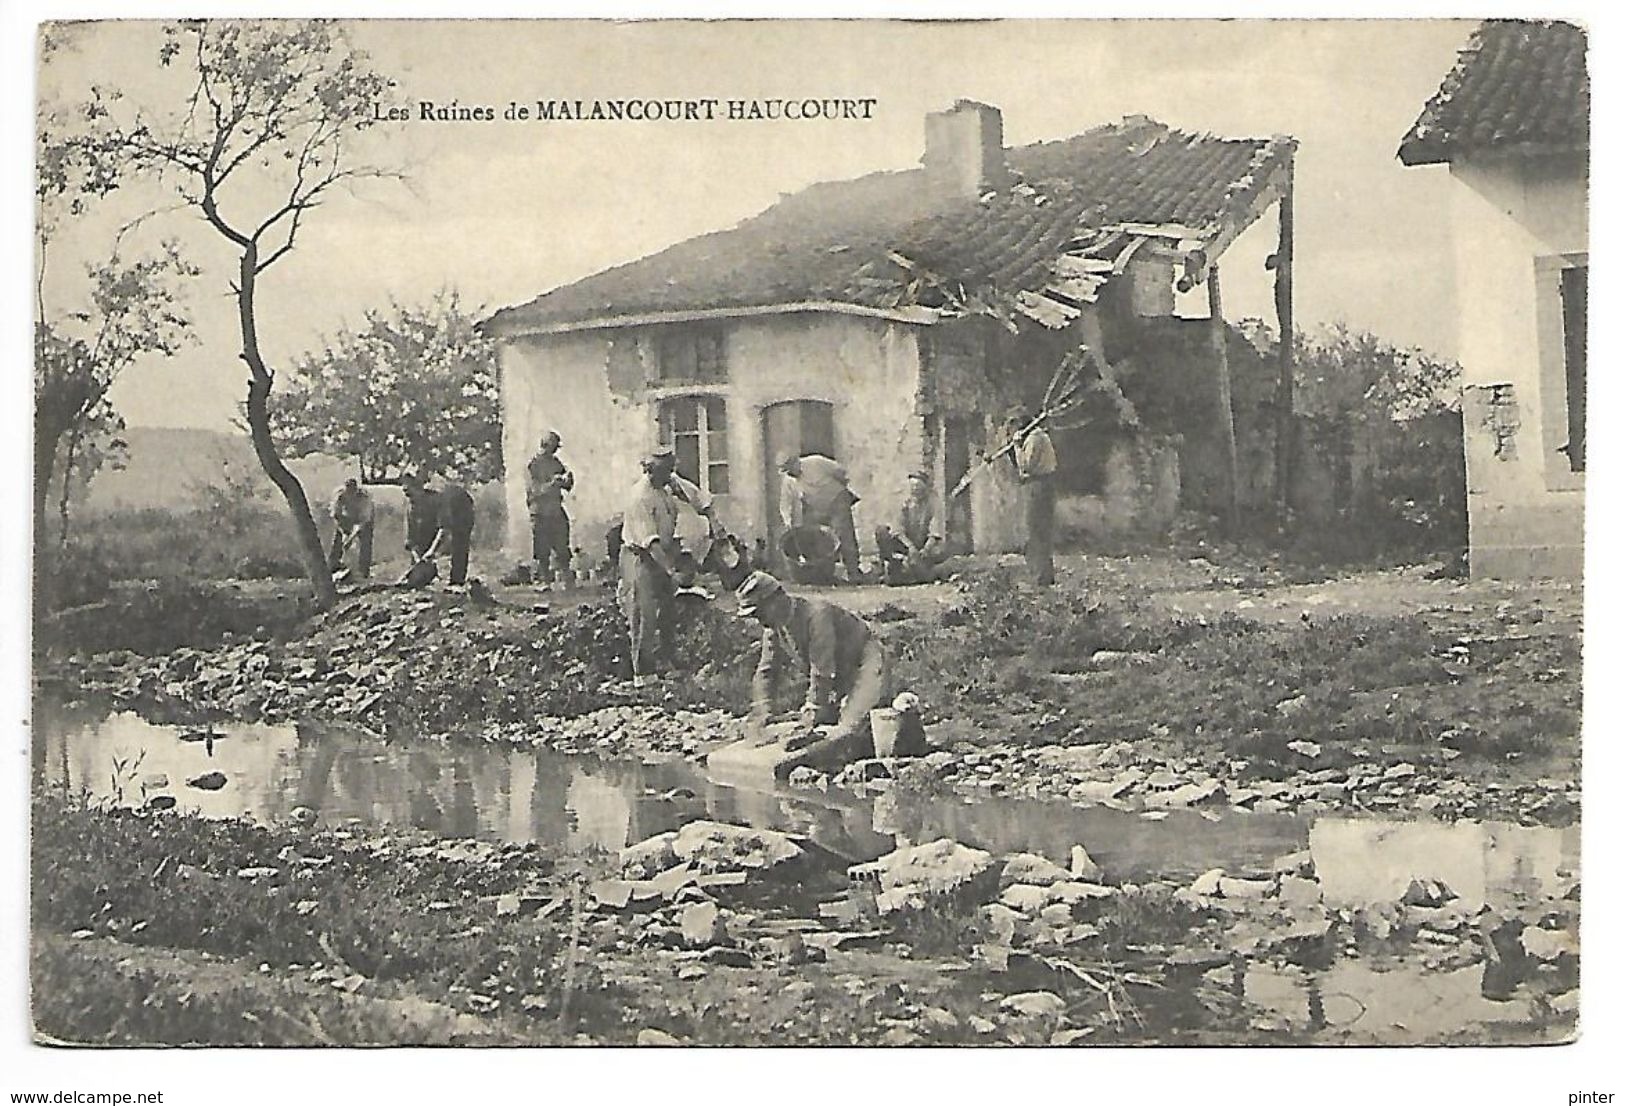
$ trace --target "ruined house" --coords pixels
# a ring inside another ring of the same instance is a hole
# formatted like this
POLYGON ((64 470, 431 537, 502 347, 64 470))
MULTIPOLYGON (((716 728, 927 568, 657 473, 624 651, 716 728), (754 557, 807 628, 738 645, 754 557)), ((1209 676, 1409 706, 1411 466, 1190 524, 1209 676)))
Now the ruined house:
POLYGON ((911 470, 930 472, 939 527, 961 548, 1001 552, 1021 546, 1020 506, 1008 473, 996 472, 956 498, 949 494, 1017 399, 1037 400, 1066 352, 1087 344, 1095 373, 1109 375, 1114 358, 1154 373, 1194 411, 1187 433, 1158 439, 1076 430, 1062 445, 1062 519, 1120 528, 1171 515, 1183 498, 1233 504, 1243 494, 1228 383, 1217 263, 1228 245, 1274 203, 1282 204, 1277 297, 1290 327, 1290 198, 1294 143, 1289 139, 1228 139, 1182 132, 1140 116, 1064 139, 1005 149, 997 108, 965 100, 926 119, 922 167, 812 185, 732 228, 692 239, 497 312, 487 328, 499 340, 510 551, 526 553, 523 469, 542 430, 558 427, 578 478, 571 505, 579 526, 594 534, 622 508, 644 452, 659 440, 674 446, 680 471, 715 496, 721 517, 740 534, 775 538, 779 459, 815 451, 843 461, 859 496, 858 533, 897 519, 911 470), (1200 318, 1180 318, 1175 305, 1195 300, 1200 318))
POLYGON ((1492 20, 1480 25, 1398 149, 1405 165, 1446 165, 1453 183, 1451 217, 1456 250, 1455 269, 1467 472, 1470 558, 1472 574, 1499 577, 1580 576, 1583 558, 1589 101, 1585 33, 1568 23, 1492 20))

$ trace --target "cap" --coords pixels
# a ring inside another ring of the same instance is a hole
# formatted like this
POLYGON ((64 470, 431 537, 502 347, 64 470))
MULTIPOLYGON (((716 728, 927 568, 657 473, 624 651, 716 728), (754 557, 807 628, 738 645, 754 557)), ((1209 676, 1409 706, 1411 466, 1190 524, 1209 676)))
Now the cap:
POLYGON ((738 588, 736 594, 739 604, 738 612, 741 617, 753 617, 761 605, 776 596, 785 594, 781 583, 772 575, 758 570, 752 572, 738 588))

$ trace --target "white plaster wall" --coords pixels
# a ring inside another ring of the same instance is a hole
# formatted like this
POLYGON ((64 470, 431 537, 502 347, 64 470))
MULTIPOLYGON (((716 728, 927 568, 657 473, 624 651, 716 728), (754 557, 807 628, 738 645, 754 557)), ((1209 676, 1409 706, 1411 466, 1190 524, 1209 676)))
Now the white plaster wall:
POLYGON ((595 560, 603 555, 602 536, 612 517, 622 510, 625 498, 639 475, 639 460, 657 437, 653 414, 641 399, 611 393, 606 378, 611 331, 504 340, 500 350, 503 423, 502 442, 508 524, 505 549, 516 560, 530 556, 529 520, 525 502, 525 468, 543 431, 556 428, 563 440, 560 456, 576 475, 575 488, 565 501, 573 522, 572 541, 595 560))
MULTIPOLYGON (((776 509, 777 498, 766 499, 761 433, 763 407, 786 400, 819 400, 833 405, 837 450, 861 499, 855 516, 862 545, 871 553, 874 525, 898 518, 906 492, 906 475, 922 462, 922 424, 918 414, 919 350, 912 325, 849 316, 802 314, 737 320, 724 332, 729 384, 694 390, 724 394, 728 415, 730 494, 717 500, 720 517, 734 530, 751 537, 765 534, 767 509, 776 509)), ((505 492, 508 513, 507 552, 514 558, 529 556, 528 516, 524 504, 524 470, 544 429, 556 428, 565 440, 560 455, 576 474, 575 491, 565 500, 575 526, 574 543, 599 557, 603 531, 620 511, 639 473, 639 459, 657 439, 655 402, 689 390, 682 388, 643 387, 611 389, 607 376, 612 342, 634 343, 642 357, 646 338, 623 330, 509 339, 501 347, 505 492)))
POLYGON ((1581 543, 1583 480, 1568 480, 1569 487, 1554 487, 1548 475, 1543 419, 1566 418, 1561 395, 1543 395, 1540 340, 1536 319, 1536 257, 1587 249, 1586 168, 1583 158, 1463 162, 1451 166, 1454 183, 1452 208, 1459 315, 1459 353, 1466 385, 1512 384, 1518 408, 1518 427, 1510 457, 1497 456, 1490 437, 1470 419, 1466 429, 1470 518, 1475 573, 1490 575, 1545 575, 1542 564, 1576 564, 1581 543))
POLYGON ((815 400, 833 404, 836 449, 861 500, 854 514, 861 546, 872 554, 872 532, 878 523, 897 521, 906 495, 906 477, 924 458, 923 428, 917 402, 920 379, 920 355, 914 325, 832 314, 798 314, 741 319, 727 329, 725 354, 729 372, 728 414, 732 493, 722 512, 729 524, 753 536, 765 534, 767 510, 777 510, 777 498, 765 500, 762 412, 768 405, 789 400, 815 400))

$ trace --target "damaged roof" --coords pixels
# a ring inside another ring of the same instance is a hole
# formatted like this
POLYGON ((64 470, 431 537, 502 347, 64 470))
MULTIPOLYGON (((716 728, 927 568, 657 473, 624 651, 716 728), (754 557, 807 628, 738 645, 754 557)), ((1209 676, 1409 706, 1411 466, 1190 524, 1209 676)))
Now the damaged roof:
POLYGON ((1455 65, 1402 142, 1397 155, 1405 165, 1437 164, 1475 151, 1522 146, 1543 151, 1586 150, 1589 144, 1589 82, 1586 65, 1586 34, 1580 27, 1561 21, 1491 20, 1482 23, 1462 50, 1455 65))
POLYGON ((945 202, 929 195, 923 169, 875 173, 854 180, 814 184, 732 228, 685 241, 650 256, 612 268, 497 313, 489 324, 496 334, 627 324, 675 315, 795 306, 900 311, 923 308, 946 314, 1011 310, 1060 326, 1145 244, 1196 252, 1253 222, 1281 171, 1290 166, 1294 142, 1289 139, 1229 139, 1183 132, 1140 116, 1069 138, 1006 150, 1012 183, 978 198, 945 202))

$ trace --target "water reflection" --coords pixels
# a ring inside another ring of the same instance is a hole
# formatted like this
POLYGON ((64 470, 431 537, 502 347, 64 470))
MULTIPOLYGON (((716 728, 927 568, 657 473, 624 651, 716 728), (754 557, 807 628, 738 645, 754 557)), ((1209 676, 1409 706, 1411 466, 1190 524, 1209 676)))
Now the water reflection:
POLYGON ((478 837, 575 851, 615 849, 701 817, 801 833, 848 860, 870 859, 898 845, 946 836, 998 853, 1031 850, 1066 864, 1072 845, 1082 844, 1113 880, 1185 879, 1213 867, 1237 874, 1267 870, 1276 857, 1311 849, 1324 893, 1332 905, 1356 906, 1399 899, 1412 878, 1442 879, 1468 907, 1558 893, 1560 874, 1577 868, 1579 831, 1473 823, 1445 823, 1230 813, 1214 821, 1194 812, 1175 812, 1155 822, 1124 811, 1006 798, 861 798, 842 791, 776 791, 718 783, 693 764, 614 762, 499 746, 387 742, 349 731, 315 726, 230 725, 210 756, 202 742, 181 742, 177 728, 151 724, 130 713, 102 714, 41 705, 33 761, 37 782, 60 784, 108 799, 122 786, 126 801, 139 800, 141 784, 176 797, 181 808, 216 817, 284 818, 297 805, 316 810, 327 825, 354 819, 370 824, 419 828, 450 837, 478 837), (186 786, 186 780, 213 769, 227 774, 227 787, 212 793, 186 786), (122 782, 112 778, 115 757, 141 762, 122 782))

